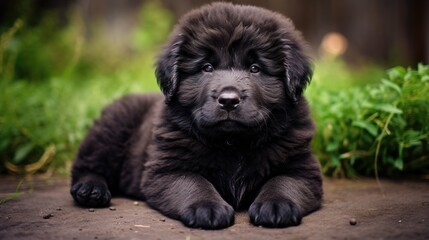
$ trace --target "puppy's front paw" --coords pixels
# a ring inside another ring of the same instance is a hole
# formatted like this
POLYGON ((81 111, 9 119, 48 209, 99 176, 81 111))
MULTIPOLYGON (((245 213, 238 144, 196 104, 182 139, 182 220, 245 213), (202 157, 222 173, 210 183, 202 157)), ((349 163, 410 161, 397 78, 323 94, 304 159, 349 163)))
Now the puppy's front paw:
POLYGON ((109 205, 111 198, 111 194, 106 184, 98 181, 92 180, 93 181, 78 182, 73 185, 70 192, 74 199, 77 203, 83 206, 92 207, 105 207, 109 205))
POLYGON ((181 217, 181 221, 188 227, 208 229, 220 229, 225 228, 231 226, 234 222, 234 209, 230 206, 226 204, 221 204, 216 202, 208 201, 203 201, 201 202, 193 203, 186 209, 181 217))
POLYGON ((253 203, 250 207, 248 212, 252 223, 257 226, 262 226, 267 227, 278 228, 291 226, 295 226, 300 224, 302 217, 300 210, 291 202, 282 200, 280 201, 269 201, 258 203, 253 203))

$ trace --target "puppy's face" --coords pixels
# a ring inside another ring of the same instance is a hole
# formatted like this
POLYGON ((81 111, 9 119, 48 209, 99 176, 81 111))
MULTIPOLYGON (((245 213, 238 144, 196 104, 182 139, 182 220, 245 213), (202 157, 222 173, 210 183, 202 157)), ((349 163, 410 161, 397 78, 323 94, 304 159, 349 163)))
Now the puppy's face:
POLYGON ((240 6, 224 3, 217 3, 193 12, 184 17, 174 31, 170 42, 158 61, 157 75, 161 88, 166 96, 166 100, 168 104, 182 107, 188 111, 190 122, 202 132, 214 134, 229 133, 250 133, 263 130, 286 121, 287 112, 289 108, 299 101, 302 91, 310 79, 311 71, 308 61, 302 50, 302 41, 290 21, 279 15, 263 9, 246 6, 240 6))
POLYGON ((273 109, 281 107, 276 105, 284 103, 285 99, 284 84, 275 77, 264 74, 258 65, 254 63, 246 69, 240 68, 222 68, 207 63, 200 69, 200 73, 193 74, 183 80, 178 89, 177 94, 177 98, 179 102, 188 106, 192 111, 193 118, 197 126, 204 131, 209 130, 217 132, 239 132, 255 130, 265 126, 273 109))

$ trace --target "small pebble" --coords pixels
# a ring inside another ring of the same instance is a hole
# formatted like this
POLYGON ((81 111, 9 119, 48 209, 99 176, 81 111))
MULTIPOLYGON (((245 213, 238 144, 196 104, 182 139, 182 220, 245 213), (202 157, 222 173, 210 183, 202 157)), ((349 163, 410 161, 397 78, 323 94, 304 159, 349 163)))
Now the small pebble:
POLYGON ((350 225, 356 225, 357 224, 357 220, 355 218, 351 218, 349 221, 350 225))
POLYGON ((160 221, 165 222, 167 220, 165 218, 161 218, 160 221))
POLYGON ((88 211, 90 212, 94 212, 95 211, 94 208, 89 208, 88 211))
POLYGON ((114 207, 109 207, 109 210, 114 211, 116 211, 116 208, 114 207))
POLYGON ((62 209, 63 208, 59 207, 55 209, 58 211, 61 211, 62 209))
POLYGON ((402 220, 398 220, 398 223, 402 223, 402 220))
POLYGON ((139 202, 135 201, 133 202, 134 206, 138 206, 139 204, 139 202))
POLYGON ((44 215, 43 214, 43 219, 48 219, 54 216, 53 214, 49 213, 44 215))

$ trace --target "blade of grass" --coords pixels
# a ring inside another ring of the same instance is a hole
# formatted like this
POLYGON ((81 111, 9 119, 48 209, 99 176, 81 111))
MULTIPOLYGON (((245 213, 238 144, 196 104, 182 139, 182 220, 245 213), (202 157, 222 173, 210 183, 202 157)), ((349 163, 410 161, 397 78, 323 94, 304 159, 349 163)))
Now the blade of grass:
POLYGON ((24 181, 24 179, 21 179, 18 183, 14 193, 11 194, 1 199, 0 200, 0 205, 4 204, 8 202, 17 198, 25 193, 26 192, 21 192, 20 190, 24 181))

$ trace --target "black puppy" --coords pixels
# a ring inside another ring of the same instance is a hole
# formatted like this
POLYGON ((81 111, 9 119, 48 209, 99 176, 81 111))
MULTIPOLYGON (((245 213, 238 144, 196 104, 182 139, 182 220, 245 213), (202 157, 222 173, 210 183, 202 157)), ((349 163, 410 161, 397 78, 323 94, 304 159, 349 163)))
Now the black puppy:
POLYGON ((101 207, 110 205, 111 193, 119 193, 143 199, 152 207, 168 216, 182 221, 186 226, 209 229, 226 228, 234 223, 234 209, 247 209, 252 223, 268 227, 284 227, 299 224, 303 216, 321 207, 322 191, 322 180, 318 161, 311 153, 310 143, 314 133, 314 126, 309 114, 307 103, 301 93, 310 80, 312 71, 309 61, 305 54, 303 41, 290 20, 280 15, 261 8, 223 3, 214 3, 193 11, 184 16, 173 32, 169 42, 158 60, 156 74, 163 94, 126 96, 107 107, 91 129, 81 146, 73 167, 71 194, 77 203, 84 206, 101 207))

